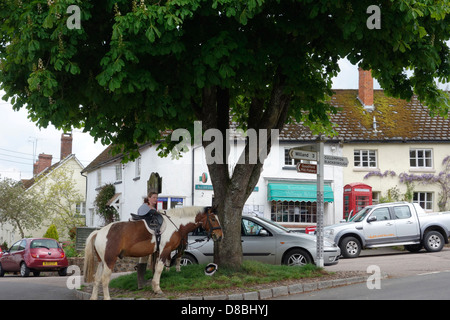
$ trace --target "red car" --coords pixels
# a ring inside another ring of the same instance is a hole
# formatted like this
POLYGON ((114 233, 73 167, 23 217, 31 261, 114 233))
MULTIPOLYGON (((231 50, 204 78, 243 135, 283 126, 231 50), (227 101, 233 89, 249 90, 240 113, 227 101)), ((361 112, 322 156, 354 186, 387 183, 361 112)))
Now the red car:
POLYGON ((67 274, 68 261, 63 250, 57 241, 53 239, 43 238, 28 238, 17 241, 11 248, 0 256, 0 277, 3 277, 6 272, 20 272, 21 277, 28 277, 30 272, 33 272, 34 276, 39 276, 41 271, 58 271, 59 276, 66 276, 67 274))

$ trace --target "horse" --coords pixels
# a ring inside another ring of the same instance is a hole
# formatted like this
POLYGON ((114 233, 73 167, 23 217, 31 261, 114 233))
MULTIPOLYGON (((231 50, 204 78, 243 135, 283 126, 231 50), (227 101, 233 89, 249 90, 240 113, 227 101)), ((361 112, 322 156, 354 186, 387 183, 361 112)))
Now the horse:
MULTIPOLYGON (((91 300, 96 300, 98 296, 98 286, 102 283, 104 299, 110 300, 109 287, 110 278, 117 258, 128 257, 143 257, 151 255, 157 251, 156 237, 147 226, 144 220, 137 221, 124 221, 114 222, 90 234, 86 241, 84 268, 84 279, 86 283, 94 282, 91 300), (95 256, 100 260, 94 277, 95 261, 95 256)), ((159 244, 159 252, 152 281, 152 288, 155 293, 162 294, 160 286, 160 278, 164 265, 170 266, 171 252, 186 242, 188 233, 201 226, 207 231, 209 236, 215 241, 219 241, 224 236, 218 218, 215 214, 215 208, 209 207, 197 207, 193 206, 167 210, 163 216, 164 220, 161 230, 161 236, 159 244)))

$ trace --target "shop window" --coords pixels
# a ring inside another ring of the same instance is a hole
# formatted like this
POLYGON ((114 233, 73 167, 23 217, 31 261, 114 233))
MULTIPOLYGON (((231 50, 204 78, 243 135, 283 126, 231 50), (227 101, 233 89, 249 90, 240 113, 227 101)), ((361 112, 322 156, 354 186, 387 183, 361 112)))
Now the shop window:
POLYGON ((158 197, 158 205, 157 203, 158 208, 156 209, 160 210, 164 210, 171 209, 179 207, 182 207, 184 204, 184 198, 176 197, 158 197))
POLYGON ((294 201, 272 201, 271 208, 271 219, 276 222, 286 222, 309 223, 316 223, 317 211, 317 207, 316 202, 294 201))

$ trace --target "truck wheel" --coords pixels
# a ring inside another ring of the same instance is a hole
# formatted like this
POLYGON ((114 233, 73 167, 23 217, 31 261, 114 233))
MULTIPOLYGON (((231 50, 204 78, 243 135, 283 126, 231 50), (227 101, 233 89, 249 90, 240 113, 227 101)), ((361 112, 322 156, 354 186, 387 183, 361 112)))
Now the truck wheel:
POLYGON ((346 258, 355 258, 359 256, 361 251, 361 246, 360 242, 357 238, 350 236, 351 237, 347 237, 340 241, 340 245, 339 246, 341 250, 341 254, 346 258))
POLYGON ((436 252, 441 251, 444 245, 444 239, 442 235, 442 234, 437 231, 430 231, 425 234, 423 241, 424 245, 424 248, 429 252, 436 252))

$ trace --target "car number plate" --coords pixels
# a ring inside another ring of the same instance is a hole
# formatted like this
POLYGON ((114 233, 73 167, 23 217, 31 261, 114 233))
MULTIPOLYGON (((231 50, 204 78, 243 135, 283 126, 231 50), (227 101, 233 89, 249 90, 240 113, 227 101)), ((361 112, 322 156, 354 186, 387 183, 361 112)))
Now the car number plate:
POLYGON ((57 262, 43 262, 43 266, 50 266, 57 265, 57 262))

